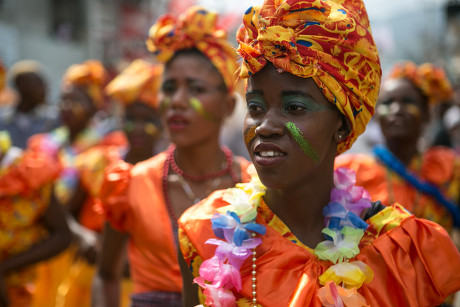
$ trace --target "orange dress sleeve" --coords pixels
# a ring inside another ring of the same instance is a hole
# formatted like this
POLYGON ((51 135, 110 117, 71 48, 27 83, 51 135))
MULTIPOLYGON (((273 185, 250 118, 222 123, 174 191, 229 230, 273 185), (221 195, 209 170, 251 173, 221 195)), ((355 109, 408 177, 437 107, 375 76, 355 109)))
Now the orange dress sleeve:
POLYGON ((26 150, 20 158, 6 169, 0 172, 0 197, 5 196, 12 196, 17 195, 28 196, 32 195, 38 191, 40 187, 52 182, 57 178, 61 170, 61 165, 54 159, 45 153, 40 151, 36 151, 26 150))
POLYGON ((370 232, 379 233, 377 238, 362 248, 356 259, 364 262, 370 266, 374 273, 374 279, 370 284, 363 286, 360 292, 364 295, 371 306, 435 306, 441 304, 447 296, 460 289, 460 259, 460 255, 446 231, 440 225, 424 219, 420 219, 408 214, 401 206, 396 204, 383 210, 368 220, 370 227, 370 232))
POLYGON ((126 232, 126 227, 125 223, 126 219, 126 214, 129 209, 129 204, 128 191, 130 180, 130 172, 133 166, 132 165, 121 160, 111 163, 106 169, 100 192, 100 199, 102 207, 103 208, 106 220, 116 229, 122 232, 126 232))

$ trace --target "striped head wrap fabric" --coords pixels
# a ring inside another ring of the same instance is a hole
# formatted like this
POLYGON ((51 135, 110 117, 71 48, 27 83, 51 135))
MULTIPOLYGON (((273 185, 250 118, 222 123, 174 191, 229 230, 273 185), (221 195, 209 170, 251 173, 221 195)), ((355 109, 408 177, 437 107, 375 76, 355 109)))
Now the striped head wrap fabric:
POLYGON ((156 23, 150 29, 149 36, 146 42, 147 47, 156 57, 161 62, 167 63, 174 55, 177 51, 195 48, 207 57, 221 74, 228 90, 233 92, 237 77, 237 55, 234 49, 227 39, 227 32, 217 26, 218 17, 217 13, 208 11, 201 7, 195 6, 190 8, 177 18, 167 14, 160 17, 156 23))
POLYGON ((261 7, 252 7, 247 10, 243 18, 243 24, 238 31, 237 38, 239 45, 238 51, 243 60, 240 76, 246 78, 258 72, 270 61, 276 67, 303 78, 312 78, 328 100, 333 103, 350 122, 352 129, 347 139, 338 145, 337 154, 349 149, 358 136, 363 133, 374 112, 380 86, 381 70, 378 52, 372 36, 366 10, 362 0, 266 0, 261 7))
POLYGON ((450 82, 444 70, 440 67, 432 63, 424 63, 418 66, 412 62, 409 61, 401 63, 397 63, 392 67, 391 71, 386 79, 407 78, 414 86, 420 90, 427 99, 428 105, 432 106, 440 103, 447 102, 453 99, 454 92, 450 82))
POLYGON ((154 108, 157 108, 158 101, 157 96, 161 83, 161 78, 163 71, 163 66, 158 64, 151 63, 142 59, 136 59, 130 64, 116 77, 109 83, 105 89, 107 95, 119 101, 125 106, 135 102, 142 102, 154 108))
POLYGON ((108 74, 105 68, 101 62, 97 60, 88 60, 84 62, 72 65, 65 72, 62 83, 64 88, 70 86, 82 87, 86 89, 88 94, 98 108, 103 106, 104 100, 104 87, 108 79, 108 74))

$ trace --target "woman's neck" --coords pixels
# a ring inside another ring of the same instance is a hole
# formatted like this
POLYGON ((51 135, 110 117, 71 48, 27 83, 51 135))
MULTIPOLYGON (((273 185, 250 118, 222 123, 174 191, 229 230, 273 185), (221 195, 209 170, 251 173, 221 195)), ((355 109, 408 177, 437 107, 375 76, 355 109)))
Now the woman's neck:
POLYGON ((330 202, 330 194, 333 187, 333 173, 325 174, 317 176, 313 176, 300 184, 295 189, 285 190, 275 190, 267 189, 265 199, 271 209, 289 228, 304 244, 313 248, 324 239, 320 231, 324 228, 323 208, 330 202))
POLYGON ((405 142, 397 141, 393 141, 389 140, 386 144, 387 147, 394 156, 399 160, 406 166, 408 166, 414 157, 418 155, 417 144, 416 140, 405 140, 405 142))
POLYGON ((125 161, 134 165, 135 164, 142 161, 149 159, 153 155, 153 151, 152 150, 148 151, 149 150, 145 150, 139 151, 141 150, 135 150, 129 149, 126 155, 125 160, 125 161))
POLYGON ((175 159, 176 163, 183 172, 186 173, 198 176, 216 172, 222 169, 225 162, 225 157, 217 140, 214 142, 210 142, 192 146, 184 147, 176 147, 175 154, 175 159))

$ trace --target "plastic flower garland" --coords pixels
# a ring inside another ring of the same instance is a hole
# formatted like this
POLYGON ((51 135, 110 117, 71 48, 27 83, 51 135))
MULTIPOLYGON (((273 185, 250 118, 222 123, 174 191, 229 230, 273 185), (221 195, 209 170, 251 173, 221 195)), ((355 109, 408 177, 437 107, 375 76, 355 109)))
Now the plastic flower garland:
MULTIPOLYGON (((319 278, 319 283, 324 286, 318 290, 318 296, 324 306, 367 306, 365 299, 356 291, 362 284, 369 282, 373 279, 373 271, 362 261, 347 262, 359 253, 359 242, 368 226, 359 216, 364 209, 371 207, 371 202, 367 191, 360 187, 354 186, 356 179, 354 171, 346 168, 338 168, 334 173, 334 187, 331 192, 331 201, 323 210, 326 226, 322 231, 327 240, 319 243, 315 249, 315 255, 322 260, 329 260, 334 264, 325 271, 319 278)), ((209 306, 235 306, 236 299, 232 290, 240 291, 242 285, 240 269, 246 259, 252 254, 252 250, 263 242, 261 238, 255 238, 256 233, 264 235, 266 231, 265 226, 255 223, 258 207, 266 189, 253 170, 251 182, 237 184, 235 188, 228 189, 223 199, 230 204, 219 209, 219 213, 214 214, 211 219, 213 232, 220 239, 208 239, 205 244, 212 244, 217 246, 214 256, 201 264, 199 271, 200 276, 193 281, 203 288, 203 293, 206 297, 205 304, 209 306)))

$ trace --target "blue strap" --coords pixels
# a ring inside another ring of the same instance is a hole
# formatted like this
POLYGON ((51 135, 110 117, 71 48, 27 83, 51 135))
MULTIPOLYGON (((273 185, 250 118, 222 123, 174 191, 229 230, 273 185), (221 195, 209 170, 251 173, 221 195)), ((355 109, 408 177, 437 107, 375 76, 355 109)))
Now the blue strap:
POLYGON ((418 178, 413 174, 409 172, 405 166, 383 145, 376 145, 373 150, 374 153, 378 159, 417 189, 419 191, 423 193, 427 194, 431 196, 449 211, 453 218, 454 226, 459 228, 460 224, 460 210, 458 206, 454 203, 445 198, 444 196, 438 188, 429 182, 425 182, 418 178))

